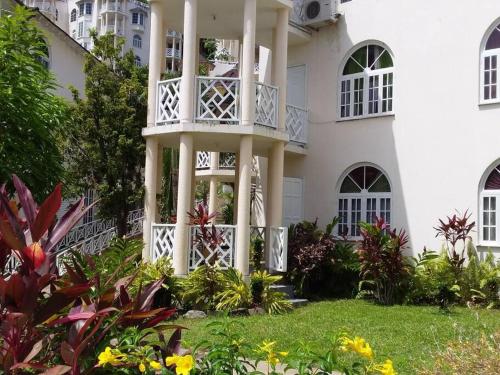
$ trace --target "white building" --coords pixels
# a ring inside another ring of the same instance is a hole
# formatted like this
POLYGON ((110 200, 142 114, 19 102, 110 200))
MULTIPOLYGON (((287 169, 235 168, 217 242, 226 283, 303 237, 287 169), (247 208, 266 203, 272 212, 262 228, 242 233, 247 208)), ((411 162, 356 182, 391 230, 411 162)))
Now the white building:
POLYGON ((150 67, 150 109, 148 125, 143 132, 147 142, 146 178, 145 257, 173 256, 177 274, 184 274, 196 266, 200 256, 189 242, 190 235, 185 214, 193 203, 192 186, 196 178, 217 181, 235 181, 237 212, 235 226, 223 228, 227 242, 218 255, 248 275, 248 245, 250 237, 250 185, 255 168, 259 203, 252 208, 256 215, 255 223, 265 228, 270 268, 285 260, 286 236, 281 228, 291 222, 319 218, 320 225, 326 225, 335 215, 341 218, 339 229, 355 240, 359 238, 358 222, 383 217, 392 227, 405 229, 411 238, 411 253, 416 254, 425 247, 439 250, 443 242, 435 237, 437 220, 458 211, 469 211, 477 225, 473 240, 480 250, 500 251, 500 217, 496 217, 500 190, 500 91, 497 74, 500 55, 500 1, 484 0, 471 7, 468 0, 444 0, 437 2, 386 0, 319 1, 309 0, 241 0, 211 1, 189 0, 156 0, 151 2, 153 16, 150 67), (196 41, 199 36, 238 41, 240 61, 237 77, 196 77, 196 41), (167 146, 180 148, 177 226, 158 225, 156 198, 160 149, 167 146), (162 82, 156 97, 156 84, 163 66, 158 54, 161 31, 166 23, 184 29, 184 66, 182 79, 162 82), (229 173, 219 162, 221 152, 236 154, 235 172, 229 173), (258 83, 254 83, 254 65, 259 63, 258 83), (255 46, 261 46, 257 62, 255 46), (252 168, 253 157, 258 167, 252 168))

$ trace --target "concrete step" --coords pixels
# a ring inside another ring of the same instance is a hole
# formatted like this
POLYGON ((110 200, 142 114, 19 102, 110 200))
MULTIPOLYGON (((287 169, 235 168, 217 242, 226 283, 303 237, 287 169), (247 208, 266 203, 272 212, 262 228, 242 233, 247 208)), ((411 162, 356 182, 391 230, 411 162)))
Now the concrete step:
POLYGON ((292 304, 293 308, 301 307, 306 305, 310 302, 306 299, 289 299, 288 301, 292 304))
POLYGON ((274 291, 284 293, 288 298, 293 299, 294 297, 294 295, 293 286, 289 285, 279 284, 277 285, 271 285, 270 288, 274 291))

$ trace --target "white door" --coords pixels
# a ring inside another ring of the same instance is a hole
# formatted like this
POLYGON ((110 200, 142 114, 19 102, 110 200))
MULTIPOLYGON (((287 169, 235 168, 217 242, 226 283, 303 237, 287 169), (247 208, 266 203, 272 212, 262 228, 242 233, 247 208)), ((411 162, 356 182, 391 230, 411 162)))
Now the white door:
POLYGON ((306 107, 306 65, 301 65, 297 66, 289 67, 287 71, 287 104, 299 107, 305 109, 306 107))
POLYGON ((288 226, 291 224, 300 222, 304 220, 304 207, 303 203, 304 185, 303 179, 297 178, 290 178, 284 177, 283 204, 283 225, 288 226))

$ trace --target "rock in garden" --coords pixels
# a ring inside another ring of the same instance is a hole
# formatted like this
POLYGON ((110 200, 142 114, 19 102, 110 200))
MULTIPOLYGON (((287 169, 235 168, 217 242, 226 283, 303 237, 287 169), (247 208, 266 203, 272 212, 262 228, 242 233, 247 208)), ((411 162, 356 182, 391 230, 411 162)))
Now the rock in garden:
POLYGON ((202 311, 196 310, 189 310, 185 315, 184 313, 184 318, 191 319, 202 319, 207 317, 206 313, 202 311))
POLYGON ((250 316, 257 315, 262 315, 266 313, 264 309, 260 307, 256 307, 254 308, 248 309, 248 312, 250 316))

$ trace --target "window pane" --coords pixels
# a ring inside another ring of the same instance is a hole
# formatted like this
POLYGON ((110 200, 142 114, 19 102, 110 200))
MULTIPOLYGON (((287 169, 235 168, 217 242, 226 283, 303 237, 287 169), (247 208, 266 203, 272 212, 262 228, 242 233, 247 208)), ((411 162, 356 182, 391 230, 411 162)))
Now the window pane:
POLYGON ((341 186, 340 193, 359 193, 362 191, 361 190, 352 180, 349 176, 345 178, 341 186))
POLYGON ((379 112, 379 76, 370 76, 369 79, 369 89, 368 94, 369 98, 368 107, 368 113, 371 114, 375 114, 379 112))
POLYGON ((350 111, 351 89, 351 81, 349 80, 344 80, 341 84, 341 116, 342 118, 351 116, 350 115, 350 111))
POLYGON ((391 112, 392 110, 393 92, 392 80, 393 82, 393 73, 388 73, 383 75, 383 79, 382 102, 382 112, 391 112))
POLYGON ((366 46, 359 49, 355 52, 352 54, 351 59, 352 59, 359 64, 363 68, 368 66, 367 63, 367 46, 366 46))
POLYGON ((499 166, 492 171, 488 177, 485 184, 485 190, 500 190, 500 174, 498 170, 499 166))
POLYGON ((366 168, 365 166, 365 183, 363 187, 367 189, 376 181, 378 177, 382 174, 380 170, 371 166, 367 166, 366 168))
POLYGON ((486 50, 488 50, 500 48, 500 34, 499 27, 498 27, 496 28, 495 28, 489 37, 486 44, 486 50))
POLYGON ((354 182, 362 189, 366 188, 365 187, 365 182, 364 184, 365 178, 365 167, 359 167, 350 172, 349 175, 354 182))
POLYGON ((390 188, 390 184, 386 176, 382 174, 374 184, 369 188, 369 192, 377 193, 378 192, 390 192, 391 190, 390 188))
POLYGON ((483 96, 485 100, 493 99, 497 99, 497 56, 486 56, 484 59, 483 90, 483 96))
POLYGON ((366 218, 366 222, 369 223, 375 223, 377 215, 377 199, 375 198, 369 198, 367 199, 366 218))
POLYGON ((496 197, 483 197, 482 227, 483 240, 488 241, 496 241, 496 197))
POLYGON ((351 236, 360 236, 360 230, 359 225, 358 225, 361 220, 361 199, 351 199, 351 215, 350 232, 351 236))
POLYGON ((363 96, 364 82, 364 78, 357 78, 353 80, 354 82, 354 92, 353 90, 354 97, 353 101, 354 111, 354 116, 358 116, 363 115, 363 96))
POLYGON ((343 236, 347 235, 348 229, 348 200, 346 199, 340 199, 339 202, 338 212, 339 214, 338 235, 343 236))

